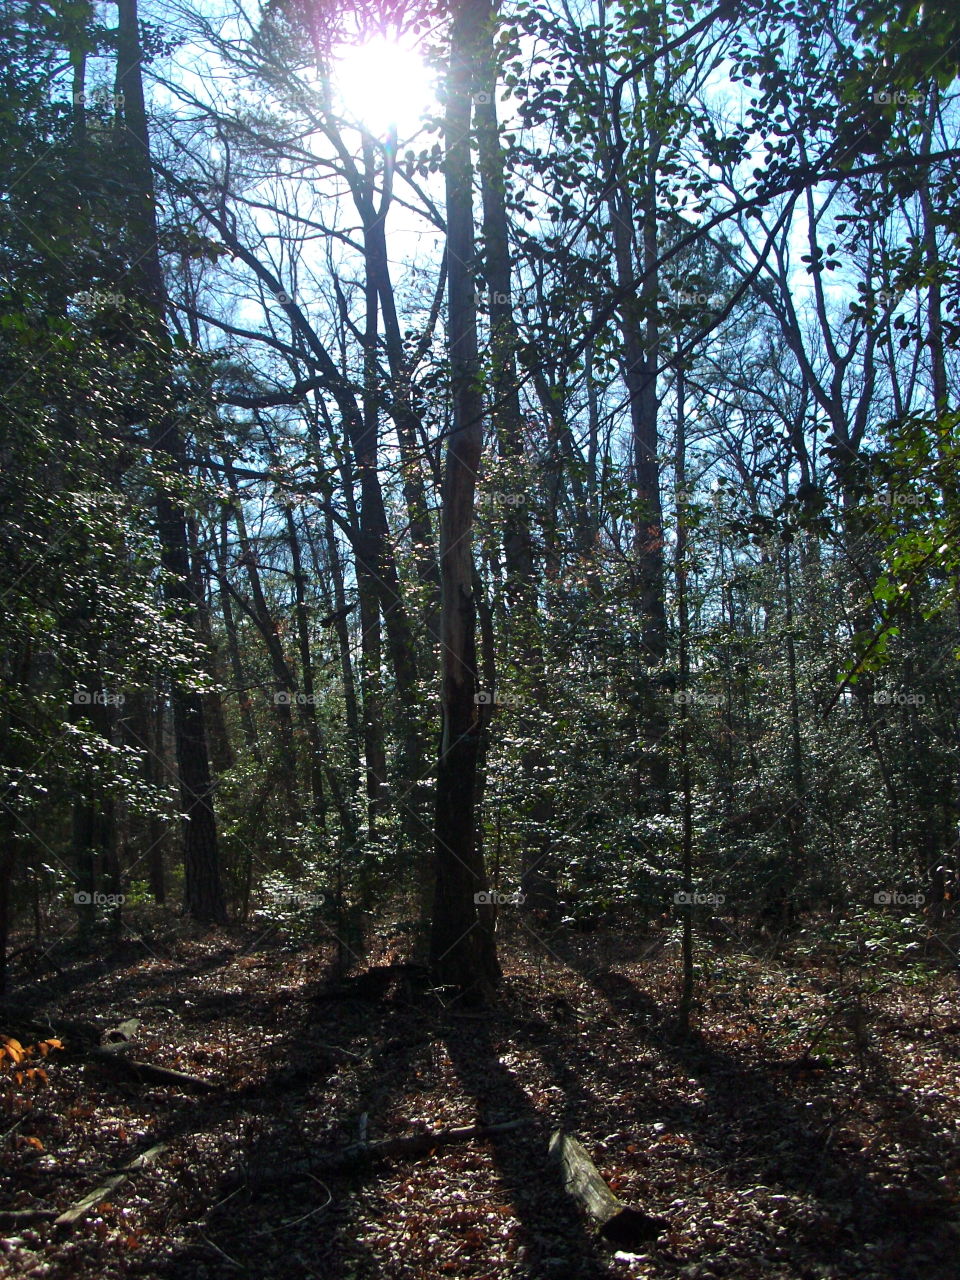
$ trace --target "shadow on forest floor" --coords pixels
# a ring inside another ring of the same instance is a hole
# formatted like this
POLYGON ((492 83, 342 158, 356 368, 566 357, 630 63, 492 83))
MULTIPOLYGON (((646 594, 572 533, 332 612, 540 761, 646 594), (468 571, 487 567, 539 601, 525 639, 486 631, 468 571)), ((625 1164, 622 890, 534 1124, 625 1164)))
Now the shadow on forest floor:
MULTIPOLYGON (((920 998, 895 984, 872 1011, 876 1028, 862 1054, 834 1048, 827 1070, 800 1070, 781 1030, 790 1017, 818 1017, 827 983, 750 957, 728 962, 726 987, 706 989, 697 1032, 679 1041, 671 1030, 676 965, 669 954, 643 959, 646 946, 634 937, 517 934, 505 943, 502 1001, 483 1016, 466 1013, 415 982, 392 978, 376 1000, 362 981, 337 981, 333 947, 295 947, 235 928, 147 953, 122 951, 25 986, 24 1002, 68 1018, 141 1019, 131 1051, 142 1060, 200 1075, 222 1087, 201 1095, 104 1075, 83 1062, 54 1055, 46 1063, 50 1081, 27 1098, 8 1097, 11 1120, 0 1163, 8 1187, 2 1209, 66 1208, 110 1173, 159 1141, 168 1144, 152 1167, 136 1172, 71 1229, 40 1222, 18 1226, 6 1251, 15 1272, 43 1263, 51 1280, 89 1280, 118 1271, 133 1276, 284 1276, 286 1280, 363 1280, 383 1277, 664 1278, 935 1280, 954 1276, 957 1245, 955 1181, 960 1152, 953 1114, 957 1087, 955 1006, 943 986, 920 998), (668 1220, 668 1231, 641 1254, 617 1253, 595 1237, 546 1156, 550 1133, 559 1126, 577 1135, 623 1201, 668 1220), (373 1141, 502 1119, 527 1121, 520 1129, 410 1157, 330 1168, 321 1158, 365 1137, 373 1141)), ((381 936, 372 949, 374 963, 399 959, 400 942, 381 936)))

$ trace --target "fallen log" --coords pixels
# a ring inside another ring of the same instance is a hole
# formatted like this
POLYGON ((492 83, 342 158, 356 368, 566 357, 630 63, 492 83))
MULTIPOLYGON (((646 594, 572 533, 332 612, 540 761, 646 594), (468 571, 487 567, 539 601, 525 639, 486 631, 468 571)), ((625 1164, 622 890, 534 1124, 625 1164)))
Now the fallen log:
POLYGON ((89 1060, 106 1069, 138 1082, 172 1085, 200 1093, 215 1092, 219 1086, 215 1083, 192 1074, 139 1061, 126 1056, 132 1047, 128 1041, 120 1042, 91 1049, 86 1056, 89 1060))
POLYGON ((650 1216, 621 1202, 605 1182, 585 1149, 575 1138, 559 1130, 554 1133, 549 1145, 549 1154, 559 1164, 566 1189, 581 1205, 596 1224, 598 1235, 624 1248, 650 1243, 669 1226, 666 1220, 650 1216))
POLYGON ((130 1174, 149 1165, 167 1147, 164 1142, 152 1147, 130 1161, 117 1172, 107 1177, 98 1184, 96 1188, 54 1219, 56 1226, 71 1225, 106 1199, 118 1187, 129 1179, 130 1174))
POLYGON ((426 1154, 438 1147, 497 1136, 533 1123, 532 1116, 496 1124, 468 1126, 432 1131, 372 1142, 358 1142, 333 1152, 322 1152, 308 1158, 281 1166, 253 1167, 246 1170, 235 1170, 226 1176, 221 1185, 227 1190, 239 1185, 274 1185, 278 1182, 288 1181, 317 1172, 329 1172, 388 1159, 401 1158, 426 1154))

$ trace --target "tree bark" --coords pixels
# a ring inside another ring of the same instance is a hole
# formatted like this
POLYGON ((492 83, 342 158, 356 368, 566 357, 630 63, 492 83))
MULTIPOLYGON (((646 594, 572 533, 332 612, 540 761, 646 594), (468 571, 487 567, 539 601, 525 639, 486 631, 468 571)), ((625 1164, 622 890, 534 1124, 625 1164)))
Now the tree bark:
MULTIPOLYGON (((667 727, 661 701, 649 678, 653 670, 663 666, 667 653, 664 541, 658 453, 659 441, 657 370, 660 342, 657 307, 659 285, 656 178, 661 139, 652 130, 641 142, 643 150, 637 194, 622 175, 611 187, 607 202, 611 224, 616 282, 622 290, 639 274, 643 281, 638 296, 626 295, 617 312, 623 345, 621 369, 627 391, 632 429, 633 469, 636 498, 634 541, 635 580, 641 623, 642 702, 641 747, 635 783, 636 793, 650 813, 664 812, 668 806, 669 767, 661 742, 667 727), (635 244, 636 226, 640 225, 639 244, 635 244)), ((649 101, 662 93, 648 68, 645 87, 649 101)), ((605 151, 614 155, 613 140, 608 139, 605 151)), ((617 104, 606 103, 607 110, 617 110, 617 104)), ((607 128, 617 129, 612 119, 607 128)))
POLYGON ((550 1155, 559 1165, 566 1188, 596 1224, 599 1235, 623 1247, 636 1246, 655 1239, 670 1225, 664 1220, 652 1217, 641 1211, 625 1205, 614 1194, 603 1180, 584 1147, 577 1140, 558 1130, 552 1137, 549 1148, 550 1155))
MULTIPOLYGON (((682 837, 681 858, 681 872, 684 892, 688 895, 686 908, 682 916, 682 976, 678 1015, 679 1029, 684 1033, 688 1030, 694 991, 693 912, 690 896, 693 890, 693 838, 689 708, 686 697, 680 697, 678 708, 682 837)), ((686 502, 680 499, 677 503, 676 568, 676 587, 678 618, 679 675, 678 686, 682 694, 688 692, 690 669, 689 646, 689 613, 687 584, 687 547, 688 535, 686 502)), ((678 494, 686 495, 686 384, 683 366, 678 363, 676 392, 677 412, 675 459, 675 477, 678 494)))
POLYGON ((472 538, 474 497, 483 439, 483 417, 474 276, 475 263, 470 138, 472 95, 477 84, 476 68, 486 4, 461 0, 453 6, 444 137, 448 259, 448 345, 451 368, 453 423, 446 450, 443 483, 440 546, 441 596, 441 698, 443 722, 436 788, 436 877, 430 953, 437 979, 458 987, 475 1002, 488 1000, 500 979, 491 908, 476 898, 486 892, 485 872, 475 833, 476 774, 483 716, 490 712, 475 701, 477 683, 472 538))
MULTIPOLYGON (((136 297, 151 317, 151 330, 146 346, 146 357, 156 365, 156 401, 163 401, 170 380, 169 339, 165 326, 167 295, 159 256, 155 194, 141 72, 142 53, 136 0, 118 0, 117 64, 116 89, 123 97, 123 131, 121 141, 131 194, 127 223, 130 240, 132 280, 136 297)), ((226 921, 226 911, 221 881, 203 701, 198 693, 178 683, 172 695, 183 821, 185 876, 185 909, 198 921, 226 921)), ((169 576, 168 597, 179 609, 186 625, 196 632, 197 602, 192 596, 186 516, 181 502, 162 485, 157 494, 157 518, 162 564, 169 576)), ((185 452, 177 416, 165 405, 148 406, 147 419, 150 444, 156 458, 174 478, 187 475, 185 452)))
MULTIPOLYGON (((495 12, 492 3, 479 4, 482 20, 479 76, 480 98, 475 108, 483 218, 484 267, 490 312, 491 414, 507 495, 521 501, 498 502, 496 510, 503 523, 503 546, 507 573, 506 594, 512 615, 510 628, 515 655, 531 672, 523 693, 537 706, 543 699, 543 656, 538 617, 538 590, 526 490, 524 427, 517 373, 518 334, 513 314, 513 297, 503 151, 500 144, 496 103, 497 61, 495 50, 495 12)), ((551 909, 556 903, 556 888, 547 863, 550 846, 552 807, 545 783, 547 761, 541 746, 534 744, 521 756, 524 794, 530 797, 523 840, 521 883, 525 910, 551 909)))

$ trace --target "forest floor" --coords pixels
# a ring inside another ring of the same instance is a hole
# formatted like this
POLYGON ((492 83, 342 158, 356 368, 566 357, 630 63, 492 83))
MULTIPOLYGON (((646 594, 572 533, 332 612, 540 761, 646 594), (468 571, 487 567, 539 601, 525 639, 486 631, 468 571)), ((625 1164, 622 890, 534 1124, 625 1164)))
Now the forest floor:
MULTIPOLYGON (((59 972, 19 974, 18 1005, 53 1026, 87 1022, 106 1029, 136 1017, 130 1050, 139 1061, 193 1073, 217 1086, 204 1094, 108 1072, 68 1032, 42 1062, 48 1078, 17 1082, 9 1063, 0 1083, 0 1274, 74 1280, 282 1277, 286 1280, 393 1280, 632 1277, 761 1280, 956 1280, 960 1247, 960 1027, 955 974, 874 974, 813 954, 774 957, 751 948, 700 951, 702 978, 694 1033, 679 1039, 674 1027, 678 963, 672 944, 611 933, 518 932, 501 943, 505 978, 501 1004, 485 1014, 462 1010, 400 972, 379 995, 337 976, 332 946, 303 946, 235 927, 204 934, 169 918, 123 948, 104 949, 95 963, 58 955, 59 972), (664 1233, 633 1253, 601 1240, 566 1191, 546 1147, 558 1127, 578 1137, 620 1199, 667 1221, 664 1233), (324 1166, 323 1156, 358 1142, 515 1119, 527 1124, 486 1138, 382 1160, 324 1166), (163 1142, 164 1149, 69 1225, 13 1219, 9 1211, 67 1210, 136 1156, 163 1142)), ((403 959, 403 936, 384 924, 375 932, 365 964, 382 965, 403 959)), ((0 1031, 19 1035, 12 1007, 0 1031)))

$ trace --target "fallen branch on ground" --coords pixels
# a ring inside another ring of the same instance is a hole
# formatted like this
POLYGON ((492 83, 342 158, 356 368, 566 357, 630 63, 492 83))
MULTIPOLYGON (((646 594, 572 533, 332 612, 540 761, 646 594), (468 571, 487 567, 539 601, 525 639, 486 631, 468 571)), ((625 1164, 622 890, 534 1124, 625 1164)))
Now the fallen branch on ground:
MULTIPOLYGON (((76 1054, 124 1077, 138 1082, 170 1085, 198 1092, 214 1092, 219 1088, 217 1084, 196 1075, 139 1061, 127 1056, 132 1048, 131 1040, 140 1025, 138 1018, 132 1018, 112 1027, 106 1027, 90 1022, 78 1022, 56 1016, 38 1016, 22 1011, 11 1010, 8 1006, 2 1025, 28 1029, 32 1033, 53 1034, 67 1037, 66 1055, 76 1054)), ((22 1031, 18 1038, 23 1039, 26 1031, 22 1031)))
POLYGON ((112 1192, 129 1178, 130 1174, 149 1165, 167 1147, 164 1142, 152 1147, 123 1166, 118 1172, 107 1177, 92 1191, 56 1218, 55 1226, 71 1225, 107 1198, 112 1192))
POLYGON ((439 1147, 497 1136, 533 1123, 532 1117, 490 1125, 467 1126, 427 1132, 373 1142, 357 1142, 337 1151, 320 1153, 307 1159, 276 1167, 256 1167, 246 1170, 235 1170, 226 1176, 222 1185, 227 1188, 237 1185, 264 1186, 311 1175, 315 1171, 330 1171, 387 1159, 408 1157, 425 1154, 439 1147))
POLYGON ((0 1227, 20 1227, 34 1223, 56 1219, 59 1212, 55 1209, 34 1208, 36 1209, 27 1209, 0 1211, 0 1227))
POLYGON ((99 1066, 138 1082, 172 1085, 198 1092, 212 1092, 217 1090, 218 1084, 192 1074, 139 1061, 126 1056, 132 1047, 127 1041, 120 1042, 91 1049, 87 1057, 99 1066))

